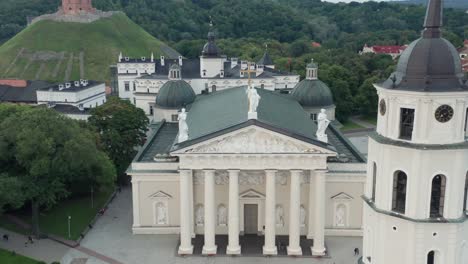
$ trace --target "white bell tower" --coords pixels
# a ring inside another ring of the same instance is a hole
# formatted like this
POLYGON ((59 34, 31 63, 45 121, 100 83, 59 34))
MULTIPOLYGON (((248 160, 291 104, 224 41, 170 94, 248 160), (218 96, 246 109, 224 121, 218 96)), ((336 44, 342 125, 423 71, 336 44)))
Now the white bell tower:
POLYGON ((467 133, 468 85, 461 69, 461 63, 455 48, 451 43, 441 37, 442 15, 442 0, 429 0, 422 36, 408 46, 400 58, 396 71, 385 82, 375 85, 379 98, 379 104, 377 132, 370 137, 369 142, 367 183, 364 198, 364 239, 362 263, 371 264, 468 264, 468 220, 467 213, 468 183, 468 146, 467 133))

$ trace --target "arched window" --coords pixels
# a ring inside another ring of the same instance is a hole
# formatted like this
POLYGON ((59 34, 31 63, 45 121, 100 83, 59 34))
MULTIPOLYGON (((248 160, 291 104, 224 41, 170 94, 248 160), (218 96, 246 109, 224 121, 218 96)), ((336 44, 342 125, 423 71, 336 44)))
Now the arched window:
POLYGON ((217 87, 215 86, 217 85, 212 85, 212 92, 216 92, 217 87))
POLYGON ((463 208, 463 212, 467 211, 467 207, 468 191, 468 171, 466 174, 465 180, 464 193, 463 208))
POLYGON ((403 214, 405 213, 406 199, 407 177, 405 173, 401 171, 397 171, 394 175, 393 184, 393 190, 392 209, 393 211, 398 212, 403 214))
POLYGON ((444 206, 445 190, 446 182, 446 177, 443 175, 437 175, 433 178, 432 183, 431 197, 430 210, 430 217, 441 217, 443 216, 444 206))
POLYGON ((377 170, 377 166, 375 162, 373 162, 373 171, 372 169, 373 174, 372 191, 372 199, 375 203, 376 187, 376 182, 377 170))
POLYGON ((435 264, 435 253, 434 251, 430 251, 427 256, 427 264, 435 264))

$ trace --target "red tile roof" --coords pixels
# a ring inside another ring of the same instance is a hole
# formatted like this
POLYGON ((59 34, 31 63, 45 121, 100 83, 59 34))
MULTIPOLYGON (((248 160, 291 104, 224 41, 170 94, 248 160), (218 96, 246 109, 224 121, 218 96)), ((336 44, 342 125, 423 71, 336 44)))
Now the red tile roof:
POLYGON ((406 48, 406 46, 373 46, 372 48, 375 53, 380 54, 398 54, 405 50, 406 48))
POLYGON ((25 87, 27 86, 27 82, 26 80, 8 79, 0 79, 0 85, 3 85, 15 87, 25 87))

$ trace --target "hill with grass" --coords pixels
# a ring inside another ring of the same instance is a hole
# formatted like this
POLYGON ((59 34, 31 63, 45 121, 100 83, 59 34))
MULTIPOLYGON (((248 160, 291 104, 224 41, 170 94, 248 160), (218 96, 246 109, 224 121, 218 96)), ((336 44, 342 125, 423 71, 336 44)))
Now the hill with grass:
POLYGON ((58 82, 80 79, 89 79, 103 81, 110 81, 110 65, 116 63, 120 51, 126 56, 134 57, 145 56, 149 58, 152 51, 156 59, 163 55, 169 58, 174 58, 178 56, 178 52, 152 36, 122 13, 119 12, 108 18, 103 18, 91 23, 81 23, 59 22, 48 20, 40 21, 27 27, 0 47, 0 78, 15 78, 33 80, 44 80, 58 82))

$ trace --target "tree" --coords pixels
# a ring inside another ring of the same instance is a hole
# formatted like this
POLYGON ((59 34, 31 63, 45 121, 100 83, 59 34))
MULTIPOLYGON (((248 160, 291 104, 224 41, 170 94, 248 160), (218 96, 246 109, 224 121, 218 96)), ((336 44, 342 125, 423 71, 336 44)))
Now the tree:
POLYGON ((1 173, 0 176, 0 216, 4 208, 8 205, 13 208, 17 208, 21 206, 24 202, 24 197, 21 191, 21 185, 17 178, 11 177, 5 173, 1 173))
POLYGON ((16 180, 7 179, 12 186, 18 186, 25 200, 31 202, 32 214, 32 229, 35 236, 40 236, 39 223, 39 212, 42 207, 49 207, 71 194, 68 187, 76 181, 88 180, 90 184, 94 184, 101 188, 110 188, 115 180, 115 169, 107 156, 97 148, 95 135, 90 131, 81 127, 78 122, 49 109, 38 107, 34 108, 27 107, 12 114, 0 123, 0 169, 16 180))
POLYGON ((101 137, 101 141, 102 147, 110 157, 116 167, 119 179, 122 183, 125 179, 124 175, 126 170, 137 151, 137 147, 143 145, 146 139, 146 134, 148 123, 148 119, 142 109, 136 107, 126 100, 123 100, 117 97, 111 97, 106 103, 92 110, 89 122, 91 125, 95 126, 101 137))
POLYGON ((373 84, 378 82, 378 77, 372 77, 365 80, 363 84, 359 88, 358 93, 356 97, 356 103, 359 108, 361 114, 366 116, 375 115, 377 112, 377 106, 378 96, 375 88, 373 84))

